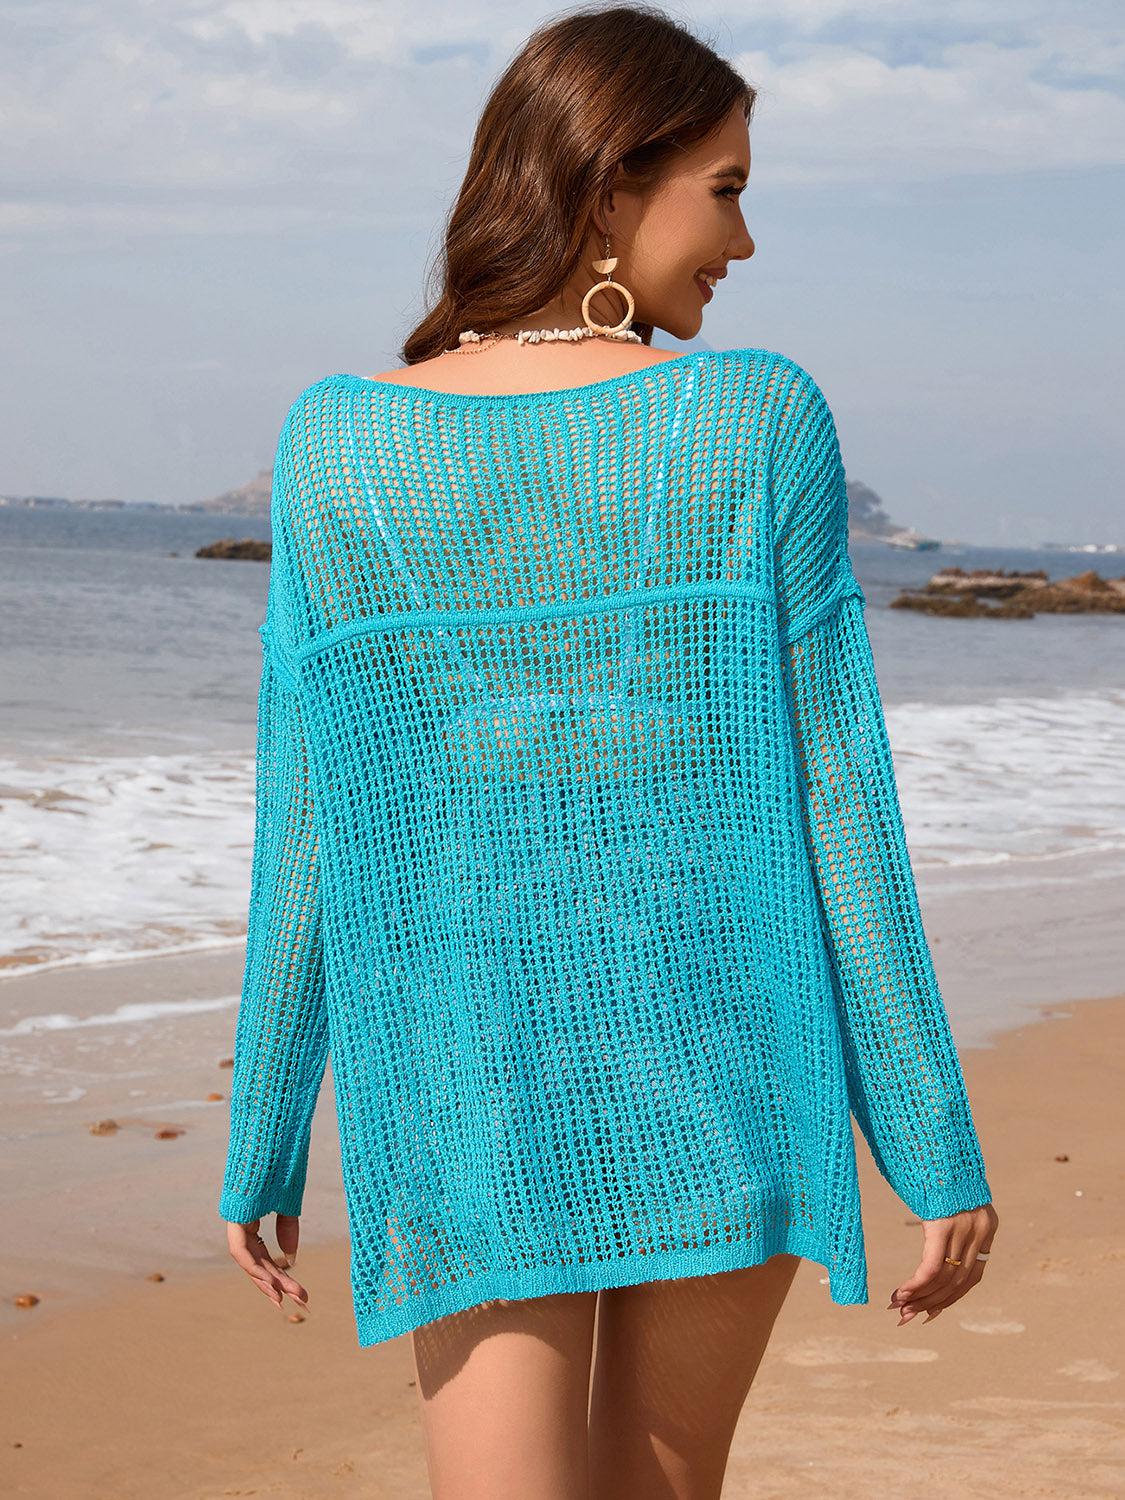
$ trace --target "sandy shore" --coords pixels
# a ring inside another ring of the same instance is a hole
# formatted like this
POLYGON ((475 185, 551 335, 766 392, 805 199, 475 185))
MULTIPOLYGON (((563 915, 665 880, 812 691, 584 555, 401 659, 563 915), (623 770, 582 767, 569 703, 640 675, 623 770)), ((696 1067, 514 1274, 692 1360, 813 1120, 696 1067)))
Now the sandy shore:
MULTIPOLYGON (((1119 1305, 1125 1254, 1120 1058, 1125 1047, 1125 997, 1043 1006, 1038 1018, 962 1054, 1002 1222, 983 1285, 933 1323, 897 1326, 883 1295, 915 1268, 920 1238, 915 1221, 879 1178, 862 1144, 860 1155, 872 1299, 867 1307, 834 1307, 815 1263, 803 1262, 739 1426, 731 1456, 725 1497, 980 1496, 1098 1500, 1125 1494, 1125 1385, 1119 1305)), ((53 1224, 49 1241, 10 1219, 15 1256, 5 1255, 0 1371, 5 1391, 0 1494, 56 1500, 195 1500, 254 1495, 282 1499, 429 1497, 408 1337, 363 1351, 356 1345, 348 1285, 346 1241, 317 1209, 322 1193, 339 1219, 338 1178, 323 1178, 306 1205, 300 1272, 313 1301, 309 1317, 298 1322, 272 1308, 228 1261, 214 1202, 213 1152, 168 1156, 163 1188, 137 1164, 134 1190, 153 1197, 114 1234, 91 1205, 100 1194, 129 1205, 129 1152, 150 1161, 154 1145, 147 1127, 128 1140, 109 1190, 103 1176, 57 1200, 46 1185, 37 1208, 53 1224), (43 1297, 35 1308, 15 1309, 9 1299, 25 1289, 43 1297), (101 1263, 88 1242, 92 1225, 101 1237, 101 1263)), ((108 1139, 70 1137, 71 1184, 108 1139)), ((200 1037, 221 1043, 230 1017, 203 1012, 200 1037)), ((317 1123, 317 1149, 331 1161, 333 1121, 317 1123)), ((198 958, 183 966, 183 985, 199 984, 198 958)), ((236 954, 214 961, 237 972, 236 954)))

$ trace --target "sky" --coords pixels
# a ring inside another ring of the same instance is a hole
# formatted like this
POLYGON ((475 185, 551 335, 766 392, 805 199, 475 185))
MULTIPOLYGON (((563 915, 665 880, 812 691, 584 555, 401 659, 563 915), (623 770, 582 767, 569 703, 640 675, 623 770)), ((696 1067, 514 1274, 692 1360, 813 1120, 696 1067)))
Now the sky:
MULTIPOLYGON (((0 406, 0 493, 181 502, 210 498, 270 467, 284 412, 302 388, 329 373, 373 374, 398 366, 401 341, 424 313, 445 215, 460 185, 476 120, 490 88, 534 27, 565 8, 441 0, 107 0, 0 0, 6 43, 0 73, 0 269, 4 284, 0 406)), ((672 350, 750 346, 782 351, 812 373, 834 409, 847 475, 876 489, 894 519, 943 539, 994 545, 1125 540, 1125 381, 1125 14, 1117 0, 858 0, 770 0, 766 3, 665 8, 735 66, 760 93, 751 132, 752 176, 741 202, 758 249, 720 285, 697 339, 683 345, 657 330, 653 345, 672 350)))

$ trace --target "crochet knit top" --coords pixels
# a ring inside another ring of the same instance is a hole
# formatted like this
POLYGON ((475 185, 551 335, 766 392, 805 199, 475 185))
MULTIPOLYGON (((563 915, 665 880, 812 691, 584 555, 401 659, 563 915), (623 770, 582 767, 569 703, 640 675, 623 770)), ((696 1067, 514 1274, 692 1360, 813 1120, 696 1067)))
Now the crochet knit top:
POLYGON ((337 373, 299 393, 284 420, 273 477, 271 558, 258 703, 256 805, 245 972, 235 1035, 227 1158, 218 1214, 230 1222, 301 1211, 312 1120, 329 1053, 339 1129, 358 1343, 369 1346, 485 1301, 605 1288, 747 1267, 787 1251, 820 1263, 835 1304, 868 1302, 853 1115, 884 1179, 922 1220, 992 1201, 963 1077, 922 925, 865 619, 866 599, 849 563, 845 475, 833 418, 820 387, 797 363, 767 349, 688 352, 584 386, 517 394, 457 394, 337 373))

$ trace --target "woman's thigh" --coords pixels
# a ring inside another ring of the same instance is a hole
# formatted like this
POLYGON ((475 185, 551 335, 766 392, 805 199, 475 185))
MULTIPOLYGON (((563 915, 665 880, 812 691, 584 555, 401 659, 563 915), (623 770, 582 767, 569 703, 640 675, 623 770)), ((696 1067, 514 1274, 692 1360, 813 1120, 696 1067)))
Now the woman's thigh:
POLYGON ((438 1320, 414 1332, 412 1338, 432 1495, 442 1500, 587 1500, 587 1411, 597 1293, 562 1294, 511 1301, 496 1300, 438 1320))
POLYGON ((735 1428, 779 1312, 800 1262, 800 1256, 779 1253, 763 1264, 742 1270, 613 1289, 600 1293, 589 1424, 590 1500, 718 1500, 735 1428))

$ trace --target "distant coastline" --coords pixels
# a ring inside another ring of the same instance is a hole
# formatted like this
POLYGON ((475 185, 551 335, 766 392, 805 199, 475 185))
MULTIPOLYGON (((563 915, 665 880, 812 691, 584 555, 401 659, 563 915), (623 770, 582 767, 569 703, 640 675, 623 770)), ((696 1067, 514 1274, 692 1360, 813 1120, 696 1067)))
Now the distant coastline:
MULTIPOLYGON (((236 516, 268 521, 273 473, 264 469, 244 485, 206 500, 174 504, 155 501, 129 501, 113 498, 77 498, 37 495, 0 495, 0 509, 16 509, 98 511, 125 513, 153 512, 191 515, 236 516)), ((860 481, 848 481, 850 540, 865 543, 878 543, 895 549, 925 551, 972 546, 999 546, 1003 544, 979 544, 952 538, 934 538, 890 519, 878 494, 860 481)), ((1125 554, 1125 543, 1110 541, 1067 542, 1052 540, 1019 544, 1020 550, 1109 556, 1125 554)))

